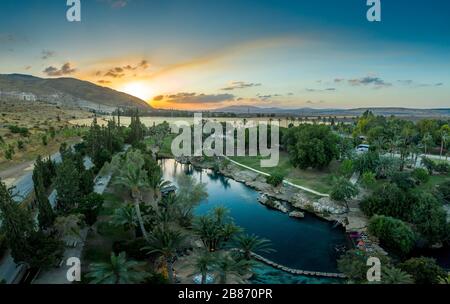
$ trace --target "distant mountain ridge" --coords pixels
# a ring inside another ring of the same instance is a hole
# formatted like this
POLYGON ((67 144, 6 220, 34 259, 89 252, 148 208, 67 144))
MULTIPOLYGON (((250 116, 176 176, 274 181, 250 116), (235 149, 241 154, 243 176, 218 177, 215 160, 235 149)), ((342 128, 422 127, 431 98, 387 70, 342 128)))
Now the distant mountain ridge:
POLYGON ((76 106, 89 109, 109 112, 113 111, 119 107, 124 108, 139 108, 148 110, 152 109, 148 103, 134 96, 105 87, 99 86, 90 82, 80 80, 73 78, 41 78, 29 75, 15 74, 0 74, 0 99, 12 99, 17 98, 29 101, 34 101, 38 100, 55 103, 64 106, 76 106))
POLYGON ((348 109, 316 109, 305 107, 307 108, 292 108, 288 109, 273 107, 269 108, 265 108, 253 106, 231 106, 213 110, 213 112, 225 113, 248 114, 266 114, 293 115, 295 116, 300 115, 304 116, 323 115, 354 116, 358 116, 368 110, 372 111, 374 114, 387 116, 391 115, 400 116, 434 116, 432 117, 450 116, 450 108, 430 109, 420 109, 396 107, 372 107, 348 109))

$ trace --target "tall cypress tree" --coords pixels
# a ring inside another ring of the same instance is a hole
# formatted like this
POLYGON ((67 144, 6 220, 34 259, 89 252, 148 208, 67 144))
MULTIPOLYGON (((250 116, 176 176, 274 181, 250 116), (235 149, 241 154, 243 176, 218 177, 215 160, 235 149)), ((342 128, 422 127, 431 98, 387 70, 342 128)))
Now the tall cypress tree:
POLYGON ((34 185, 35 189, 35 194, 39 213, 38 216, 39 225, 41 230, 45 230, 53 225, 56 216, 49 201, 45 191, 42 175, 37 175, 37 181, 34 185))
POLYGON ((34 221, 30 212, 12 200, 11 195, 5 184, 0 181, 0 219, 2 223, 2 230, 5 235, 7 243, 11 251, 12 256, 16 263, 23 262, 24 258, 22 254, 27 248, 28 244, 28 239, 34 231, 34 221))

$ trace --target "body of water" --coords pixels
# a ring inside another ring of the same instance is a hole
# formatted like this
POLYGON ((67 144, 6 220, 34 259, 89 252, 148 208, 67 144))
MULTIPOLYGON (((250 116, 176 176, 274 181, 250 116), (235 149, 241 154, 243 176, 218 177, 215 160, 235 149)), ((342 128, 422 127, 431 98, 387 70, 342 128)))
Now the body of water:
POLYGON ((164 174, 164 179, 175 182, 177 174, 188 174, 192 176, 198 181, 205 184, 209 197, 197 207, 195 213, 202 216, 220 205, 230 209, 230 215, 234 220, 236 224, 245 229, 247 233, 270 239, 276 252, 262 255, 280 264, 293 268, 312 271, 337 272, 335 246, 345 244, 345 234, 341 228, 333 228, 332 224, 306 213, 305 219, 294 219, 283 213, 269 209, 258 202, 259 193, 243 184, 223 176, 215 174, 209 170, 195 170, 191 165, 184 165, 168 159, 161 162, 164 174))

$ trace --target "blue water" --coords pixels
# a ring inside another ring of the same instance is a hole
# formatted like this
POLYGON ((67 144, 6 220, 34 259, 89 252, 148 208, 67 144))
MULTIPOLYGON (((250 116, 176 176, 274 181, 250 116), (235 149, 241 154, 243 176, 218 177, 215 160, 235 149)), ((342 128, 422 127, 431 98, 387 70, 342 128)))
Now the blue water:
MULTIPOLYGON (((258 202, 259 193, 243 184, 222 176, 213 173, 209 170, 194 170, 192 166, 179 164, 173 160, 163 160, 161 165, 164 173, 164 179, 174 182, 178 174, 189 174, 199 181, 205 184, 209 197, 194 210, 197 215, 203 215, 218 206, 224 206, 230 210, 230 215, 234 220, 236 224, 245 229, 247 233, 254 234, 272 241, 272 247, 276 252, 262 255, 280 264, 293 268, 312 271, 336 272, 336 257, 334 249, 336 245, 345 244, 345 234, 341 228, 333 228, 331 223, 319 219, 307 213, 304 219, 294 219, 283 213, 269 209, 258 202)), ((265 273, 278 273, 273 268, 262 270, 265 273)))

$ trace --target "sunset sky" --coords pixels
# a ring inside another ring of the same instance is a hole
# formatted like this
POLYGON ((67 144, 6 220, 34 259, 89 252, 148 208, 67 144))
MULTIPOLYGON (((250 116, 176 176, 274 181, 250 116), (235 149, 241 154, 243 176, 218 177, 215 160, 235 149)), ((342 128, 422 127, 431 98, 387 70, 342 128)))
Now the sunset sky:
POLYGON ((450 107, 450 0, 418 1, 396 0, 382 0, 382 23, 369 23, 366 18, 366 0, 325 1, 243 0, 82 0, 82 23, 69 23, 66 19, 66 0, 1 0, 0 5, 0 74, 21 73, 44 77, 74 77, 129 93, 148 101, 153 107, 184 109, 210 109, 233 105, 251 105, 266 107, 301 108, 342 108, 392 106, 426 108, 450 107))

